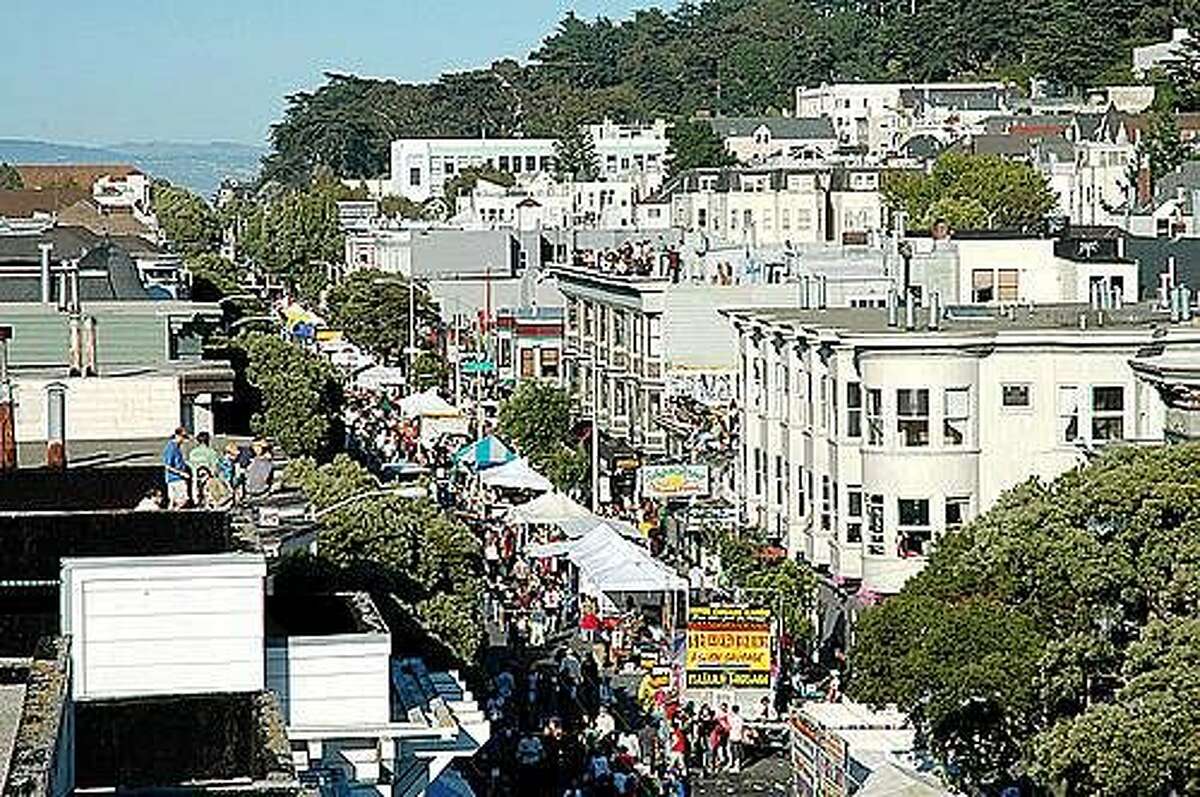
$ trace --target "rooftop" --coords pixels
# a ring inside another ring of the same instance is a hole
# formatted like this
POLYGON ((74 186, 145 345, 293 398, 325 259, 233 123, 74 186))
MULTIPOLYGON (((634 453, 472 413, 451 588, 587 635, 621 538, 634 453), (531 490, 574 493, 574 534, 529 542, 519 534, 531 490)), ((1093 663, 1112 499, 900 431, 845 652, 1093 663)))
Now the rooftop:
POLYGON ((135 166, 128 164, 13 164, 26 188, 43 189, 72 185, 81 188, 91 189, 92 185, 102 177, 119 178, 143 174, 135 166))
POLYGON ((267 596, 266 601, 266 632, 269 637, 307 636, 327 636, 349 634, 388 634, 388 629, 370 597, 365 593, 338 593, 326 595, 305 595, 267 596))
POLYGON ((773 138, 782 139, 835 139, 836 135, 831 120, 825 117, 722 117, 707 120, 715 133, 722 137, 750 137, 762 126, 768 128, 773 138))

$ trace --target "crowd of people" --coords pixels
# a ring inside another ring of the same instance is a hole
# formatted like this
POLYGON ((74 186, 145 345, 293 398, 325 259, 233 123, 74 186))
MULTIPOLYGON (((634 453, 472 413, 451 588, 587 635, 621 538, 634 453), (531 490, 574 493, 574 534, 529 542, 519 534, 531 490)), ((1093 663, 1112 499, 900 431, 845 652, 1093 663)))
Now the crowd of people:
POLYGON ((680 252, 674 245, 664 245, 661 241, 656 244, 648 240, 627 241, 615 247, 599 249, 578 249, 574 254, 574 266, 623 276, 668 277, 676 284, 680 280, 682 265, 680 252))
POLYGON ((404 419, 398 411, 399 397, 397 390, 379 390, 368 388, 347 388, 344 393, 343 417, 345 425, 347 448, 358 451, 371 466, 380 467, 388 463, 403 461, 425 464, 428 454, 421 445, 419 419, 404 419))
POLYGON ((230 440, 222 450, 215 449, 210 433, 202 431, 192 437, 186 427, 177 427, 165 443, 162 453, 163 483, 148 492, 135 507, 139 511, 182 510, 191 508, 224 509, 247 500, 263 497, 271 492, 274 482, 274 462, 270 444, 259 438, 244 446, 230 440))

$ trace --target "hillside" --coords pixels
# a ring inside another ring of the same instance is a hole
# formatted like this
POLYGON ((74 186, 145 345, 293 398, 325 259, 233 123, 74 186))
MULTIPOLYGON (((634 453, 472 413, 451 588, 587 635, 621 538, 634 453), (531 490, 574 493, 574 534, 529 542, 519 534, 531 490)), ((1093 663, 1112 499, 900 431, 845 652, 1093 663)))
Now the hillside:
POLYGON ((767 113, 792 108, 794 87, 838 80, 930 80, 1000 78, 1025 83, 1036 75, 1070 87, 1129 81, 1129 55, 1133 45, 1167 38, 1173 24, 1188 24, 1193 13, 1191 0, 890 0, 703 0, 669 11, 643 10, 624 20, 564 18, 525 63, 502 59, 486 69, 444 75, 434 83, 415 84, 331 74, 319 89, 290 95, 284 117, 274 128, 264 176, 285 182, 301 182, 322 164, 347 177, 376 177, 387 172, 388 141, 400 136, 555 135, 564 124, 606 116, 619 120, 687 116, 701 109, 726 115, 767 113))
POLYGON ((232 143, 218 142, 196 144, 165 142, 128 143, 102 147, 94 147, 21 139, 0 139, 0 162, 17 163, 132 163, 154 176, 163 178, 210 198, 214 194, 222 179, 228 176, 244 181, 252 181, 257 177, 259 162, 264 152, 261 148, 232 143))

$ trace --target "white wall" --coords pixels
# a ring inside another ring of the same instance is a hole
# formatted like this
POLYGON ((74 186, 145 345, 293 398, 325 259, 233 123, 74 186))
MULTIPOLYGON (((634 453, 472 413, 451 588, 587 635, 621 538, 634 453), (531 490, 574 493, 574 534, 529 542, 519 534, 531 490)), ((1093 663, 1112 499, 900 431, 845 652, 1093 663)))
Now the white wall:
POLYGON ((62 634, 72 636, 73 697, 77 700, 214 692, 253 691, 264 689, 263 636, 264 623, 263 596, 265 558, 256 554, 230 553, 207 555, 64 559, 62 566, 62 634))
POLYGON ((53 379, 18 375, 15 380, 16 410, 16 435, 19 443, 46 441, 48 404, 46 386, 53 383, 66 385, 67 441, 165 438, 181 422, 181 396, 177 375, 115 377, 111 376, 53 379))
POLYGON ((288 726, 354 727, 366 724, 386 724, 390 719, 390 636, 386 634, 344 634, 329 636, 294 636, 272 640, 266 649, 266 685, 279 695, 283 715, 288 726))

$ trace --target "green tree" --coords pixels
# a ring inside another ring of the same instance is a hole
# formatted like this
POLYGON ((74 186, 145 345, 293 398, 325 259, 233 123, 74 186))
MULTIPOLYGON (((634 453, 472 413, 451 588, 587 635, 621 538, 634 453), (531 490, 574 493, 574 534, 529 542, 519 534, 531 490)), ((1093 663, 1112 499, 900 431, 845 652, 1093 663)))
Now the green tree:
POLYGON ((1040 786, 1063 794, 1196 793, 1195 753, 1200 737, 1189 722, 1197 710, 1185 674, 1194 684, 1196 625, 1200 615, 1200 445, 1110 449, 1085 468, 1070 471, 1048 484, 1033 480, 1006 492, 992 509, 961 531, 940 540, 925 570, 908 582, 899 594, 863 614, 850 660, 850 694, 872 704, 895 703, 908 712, 925 747, 942 761, 951 777, 968 790, 988 790, 1013 782, 1021 771, 1032 773, 1040 786))
POLYGON ((463 523, 443 512, 430 500, 405 498, 382 490, 367 471, 342 454, 323 466, 305 459, 289 464, 286 480, 300 488, 321 516, 317 551, 326 566, 324 589, 363 589, 393 595, 412 610, 428 630, 450 646, 465 664, 473 662, 482 644, 482 573, 479 541, 463 523))
POLYGON ((736 158, 725 149, 723 141, 719 138, 708 123, 702 120, 680 120, 673 125, 668 133, 669 143, 667 155, 668 172, 672 177, 693 168, 732 166, 736 164, 736 158))
POLYGON ((447 203, 451 208, 455 207, 459 195, 472 192, 480 179, 506 187, 515 186, 515 177, 510 173, 486 166, 463 168, 454 177, 447 180, 444 186, 444 195, 447 203))
POLYGON ((214 253, 201 253, 185 258, 185 265, 192 278, 192 289, 191 298, 197 301, 216 301, 224 297, 239 294, 243 275, 240 269, 233 263, 214 253))
POLYGON ((387 195, 380 200, 380 212, 386 217, 408 220, 425 220, 429 217, 426 207, 403 196, 387 195))
POLYGON ((0 162, 0 190, 18 190, 24 188, 24 184, 19 172, 14 167, 9 164, 4 162, 0 162))
POLYGON ((246 359, 245 379, 256 395, 258 409, 251 418, 251 425, 255 433, 273 441, 291 456, 328 456, 341 445, 340 415, 342 392, 336 371, 327 361, 274 334, 250 333, 241 335, 233 341, 234 347, 242 351, 246 359))
POLYGON ((1179 168, 1191 155, 1190 149, 1182 140, 1174 113, 1167 109, 1160 109, 1152 114, 1147 131, 1138 144, 1138 151, 1149 165, 1152 180, 1156 181, 1179 168))
POLYGON ((1181 110, 1190 111, 1200 110, 1200 41, 1193 35, 1185 39, 1178 48, 1174 57, 1167 62, 1166 67, 1167 75, 1174 90, 1177 107, 1181 110))
POLYGON ((589 130, 583 125, 567 123, 554 144, 556 172, 559 181, 593 181, 598 178, 600 170, 593 139, 589 130))
POLYGON ((500 408, 499 430, 512 445, 560 489, 566 491, 578 491, 586 485, 591 473, 587 456, 571 435, 571 401, 565 389, 531 379, 522 381, 500 408))
MULTIPOLYGON (((349 340, 387 362, 400 362, 408 345, 410 285, 405 278, 368 268, 356 271, 330 289, 326 301, 328 322, 342 331, 349 340)), ((416 298, 415 313, 415 325, 418 333, 437 320, 437 308, 425 289, 419 287, 412 291, 416 298)))
POLYGON ((904 210, 908 214, 910 228, 919 225, 928 227, 940 219, 956 223, 963 229, 997 229, 1023 227, 1039 224, 1058 202, 1045 177, 1031 166, 992 155, 968 155, 948 152, 940 157, 928 175, 906 172, 889 174, 884 179, 882 189, 886 203, 892 208, 904 210))
POLYGON ((186 256, 193 256, 213 252, 220 246, 221 230, 220 221, 215 211, 200 197, 184 188, 175 186, 163 180, 157 180, 153 186, 152 197, 154 213, 169 243, 174 250, 186 256))
POLYGON ((422 351, 414 360, 412 366, 411 383, 418 391, 445 386, 449 373, 449 368, 445 360, 437 354, 431 351, 422 351))

